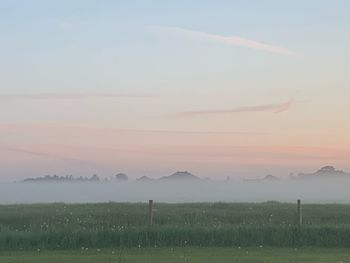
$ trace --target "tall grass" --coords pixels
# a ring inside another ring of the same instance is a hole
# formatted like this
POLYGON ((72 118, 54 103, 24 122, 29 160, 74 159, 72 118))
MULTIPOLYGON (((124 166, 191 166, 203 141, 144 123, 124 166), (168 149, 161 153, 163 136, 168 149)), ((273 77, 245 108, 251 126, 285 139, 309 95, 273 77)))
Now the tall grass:
POLYGON ((0 206, 0 250, 57 249, 80 249, 110 247, 154 247, 187 246, 265 246, 287 247, 308 246, 333 247, 350 247, 350 205, 303 205, 304 224, 300 229, 296 224, 296 204, 269 202, 258 204, 245 203, 237 204, 228 203, 172 204, 158 204, 153 228, 148 227, 148 204, 107 203, 99 204, 80 204, 70 205, 64 204, 20 205, 0 206))

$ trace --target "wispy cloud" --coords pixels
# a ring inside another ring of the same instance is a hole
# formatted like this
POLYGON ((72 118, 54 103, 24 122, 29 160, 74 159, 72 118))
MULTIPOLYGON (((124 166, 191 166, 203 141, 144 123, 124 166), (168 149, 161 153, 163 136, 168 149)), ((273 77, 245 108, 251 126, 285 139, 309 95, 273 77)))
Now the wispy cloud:
POLYGON ((164 134, 193 135, 254 135, 267 134, 265 133, 259 132, 239 131, 196 131, 176 130, 153 130, 133 129, 115 129, 113 130, 117 132, 136 133, 143 133, 160 134, 164 134))
POLYGON ((202 115, 223 114, 239 113, 260 112, 268 112, 279 113, 285 111, 289 109, 293 102, 293 100, 292 99, 284 103, 276 104, 257 105, 253 106, 245 106, 228 109, 219 109, 209 110, 187 111, 178 113, 178 116, 193 116, 202 115))
POLYGON ((212 161, 218 160, 220 162, 227 158, 232 162, 232 158, 244 160, 256 160, 270 161, 283 159, 288 161, 301 160, 305 161, 308 160, 346 160, 349 158, 350 152, 345 150, 330 148, 286 146, 252 146, 226 145, 228 146, 216 145, 207 146, 201 145, 203 146, 181 146, 171 147, 158 151, 163 155, 190 156, 195 156, 203 158, 207 157, 212 161))
POLYGON ((160 129, 141 129, 119 128, 102 128, 79 126, 70 126, 54 124, 0 124, 0 135, 3 133, 13 133, 34 134, 52 134, 55 132, 65 136, 68 135, 75 136, 78 134, 82 134, 90 136, 88 137, 97 136, 101 136, 103 133, 103 137, 117 135, 121 133, 136 134, 150 134, 189 135, 262 135, 266 134, 265 132, 243 131, 226 131, 204 130, 182 130, 160 129))
POLYGON ((286 48, 249 39, 238 36, 225 36, 213 34, 197 31, 190 30, 177 27, 150 26, 149 26, 148 29, 158 32, 166 33, 170 33, 180 35, 185 37, 194 38, 217 42, 229 45, 238 46, 249 48, 262 51, 279 54, 282 55, 293 56, 297 53, 287 48, 286 48))
POLYGON ((24 93, 21 94, 0 94, 0 99, 5 100, 19 100, 17 99, 26 100, 48 100, 52 99, 56 100, 60 99, 64 100, 71 99, 78 99, 101 98, 147 98, 152 96, 140 94, 130 94, 108 93, 32 93, 22 94, 24 93))
POLYGON ((91 162, 91 161, 74 158, 66 157, 55 154, 54 154, 43 152, 32 150, 25 149, 11 146, 6 146, 0 145, 0 151, 7 151, 20 153, 33 156, 46 158, 48 159, 52 159, 64 162, 71 164, 80 165, 95 165, 95 163, 91 162))
POLYGON ((81 21, 67 20, 65 21, 61 21, 57 23, 56 22, 56 27, 61 30, 67 30, 79 28, 90 25, 90 23, 86 21, 81 21))

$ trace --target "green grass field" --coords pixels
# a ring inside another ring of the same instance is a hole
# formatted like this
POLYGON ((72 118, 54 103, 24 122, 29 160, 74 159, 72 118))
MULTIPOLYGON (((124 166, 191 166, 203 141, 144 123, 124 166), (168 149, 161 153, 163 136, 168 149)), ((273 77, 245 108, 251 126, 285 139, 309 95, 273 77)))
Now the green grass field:
POLYGON ((145 263, 149 262, 156 263, 181 263, 185 262, 190 263, 227 263, 231 262, 262 263, 289 263, 293 262, 312 263, 332 262, 337 263, 346 262, 350 262, 350 249, 327 249, 305 248, 300 249, 270 248, 178 248, 144 249, 140 249, 110 250, 65 251, 4 252, 0 253, 0 262, 5 263, 62 263, 123 263, 145 263))
POLYGON ((350 205, 303 205, 304 225, 300 229, 296 223, 296 204, 268 202, 266 203, 246 203, 156 204, 155 224, 152 228, 148 227, 148 204, 107 203, 97 204, 77 204, 73 205, 59 204, 17 205, 0 206, 0 251, 67 250, 76 250, 85 247, 92 249, 115 248, 140 248, 194 247, 283 247, 287 248, 306 247, 350 248, 350 205))

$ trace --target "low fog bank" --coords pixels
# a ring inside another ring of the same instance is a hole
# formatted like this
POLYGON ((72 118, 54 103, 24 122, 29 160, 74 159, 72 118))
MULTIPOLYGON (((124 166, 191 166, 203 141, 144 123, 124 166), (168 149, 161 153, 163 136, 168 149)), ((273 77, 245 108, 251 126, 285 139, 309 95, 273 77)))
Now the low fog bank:
POLYGON ((178 203, 193 202, 261 202, 273 200, 284 202, 294 202, 298 199, 302 199, 303 203, 350 203, 350 193, 349 188, 350 182, 350 178, 336 178, 332 179, 296 180, 262 181, 196 181, 158 181, 142 182, 138 181, 130 182, 84 182, 68 183, 64 182, 56 183, 12 183, 0 184, 0 204, 34 203, 48 203, 57 202, 74 203, 117 202, 146 202, 150 199, 160 202, 178 203))

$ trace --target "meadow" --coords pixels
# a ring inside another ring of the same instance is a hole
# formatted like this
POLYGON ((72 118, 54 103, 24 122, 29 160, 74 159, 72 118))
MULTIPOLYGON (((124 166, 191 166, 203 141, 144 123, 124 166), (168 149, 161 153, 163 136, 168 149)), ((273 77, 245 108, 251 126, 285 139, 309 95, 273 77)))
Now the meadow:
POLYGON ((0 207, 0 251, 49 250, 123 248, 160 248, 183 247, 283 247, 288 248, 313 247, 345 248, 350 247, 350 205, 340 205, 306 204, 302 206, 303 218, 303 224, 300 228, 297 223, 296 204, 272 202, 264 203, 205 203, 183 204, 155 204, 156 209, 153 227, 148 226, 148 203, 134 203, 62 204, 4 205, 0 207))

